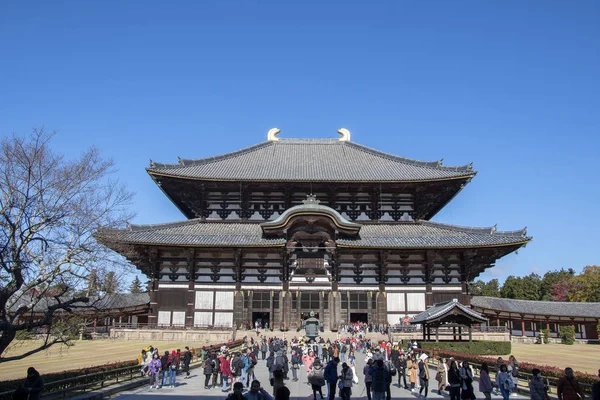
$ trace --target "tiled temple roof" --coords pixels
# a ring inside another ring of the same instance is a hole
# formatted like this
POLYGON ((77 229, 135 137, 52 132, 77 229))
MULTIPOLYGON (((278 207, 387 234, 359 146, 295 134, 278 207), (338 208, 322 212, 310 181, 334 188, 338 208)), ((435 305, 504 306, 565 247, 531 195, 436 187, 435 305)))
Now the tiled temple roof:
MULTIPOLYGON (((364 224, 356 238, 340 238, 336 241, 338 245, 348 247, 407 248, 443 248, 488 247, 515 245, 522 245, 530 240, 525 230, 503 232, 490 228, 470 228, 423 221, 389 224, 364 224)), ((96 236, 103 242, 117 241, 121 243, 159 245, 213 247, 259 247, 285 245, 285 238, 265 238, 259 223, 219 222, 203 222, 199 218, 182 222, 152 225, 134 225, 122 230, 100 230, 96 236)))
POLYGON ((522 300, 481 296, 473 296, 471 299, 471 306, 477 308, 509 313, 572 317, 581 317, 600 318, 600 303, 561 302, 547 301, 540 301, 522 300))
POLYGON ((455 299, 450 301, 436 304, 425 311, 413 317, 409 322, 413 324, 425 323, 429 321, 437 319, 451 312, 456 308, 457 308, 465 314, 471 319, 477 322, 484 322, 488 319, 479 313, 460 303, 455 299))
MULTIPOLYGON (((106 295, 101 297, 95 296, 89 296, 89 303, 73 303, 73 310, 109 310, 133 308, 149 304, 149 293, 130 294, 118 294, 106 295)), ((20 307, 25 306, 29 307, 29 303, 34 303, 33 312, 44 312, 52 305, 58 304, 58 300, 53 297, 46 297, 32 296, 25 294, 10 308, 11 313, 17 311, 20 307)), ((71 298, 64 298, 61 302, 69 300, 71 298)))
POLYGON ((151 162, 147 171, 153 175, 205 180, 242 181, 276 181, 325 182, 329 181, 348 182, 390 182, 431 181, 474 177, 476 173, 471 165, 452 167, 443 166, 441 161, 428 162, 418 161, 390 154, 348 141, 339 141, 335 139, 282 139, 278 141, 269 141, 218 156, 194 160, 180 159, 178 164, 166 164, 151 162))

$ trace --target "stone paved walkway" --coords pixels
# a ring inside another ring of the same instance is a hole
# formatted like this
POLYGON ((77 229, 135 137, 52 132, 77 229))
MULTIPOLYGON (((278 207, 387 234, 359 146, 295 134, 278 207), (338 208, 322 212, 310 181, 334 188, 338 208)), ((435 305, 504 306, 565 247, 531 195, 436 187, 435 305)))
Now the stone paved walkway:
MULTIPOLYGON (((225 399, 229 393, 223 393, 220 388, 204 389, 204 376, 201 368, 192 369, 190 379, 184 379, 179 375, 176 387, 172 388, 151 389, 149 384, 128 392, 123 392, 115 398, 119 400, 138 400, 142 397, 156 399, 175 399, 183 397, 198 397, 204 400, 215 399, 225 399)), ((307 383, 307 372, 301 365, 298 376, 299 382, 286 381, 286 386, 291 390, 291 400, 312 400, 312 389, 307 383)), ((357 354, 356 369, 359 376, 359 383, 352 388, 351 400, 367 400, 362 371, 365 363, 363 354, 357 354)), ((264 388, 272 394, 272 388, 269 383, 268 374, 265 361, 259 359, 255 373, 264 388)), ((392 399, 418 399, 418 392, 414 393, 397 386, 397 377, 393 377, 392 394, 392 399)), ((437 393, 437 382, 433 378, 430 383, 429 399, 439 399, 444 398, 437 393), (436 388, 436 392, 432 392, 431 388, 436 388)), ((474 387, 477 398, 484 398, 483 394, 478 391, 478 383, 474 382, 474 387)), ((327 388, 323 386, 323 394, 327 400, 327 388)), ((492 395, 492 399, 502 399, 502 397, 492 395)), ((432 368, 431 377, 435 377, 436 373, 432 368)), ((525 398, 522 396, 511 396, 511 398, 525 398)), ((341 362, 338 368, 338 373, 341 369, 341 362)), ((446 400, 450 399, 446 391, 446 400)), ((340 400, 338 395, 335 400, 340 400)))

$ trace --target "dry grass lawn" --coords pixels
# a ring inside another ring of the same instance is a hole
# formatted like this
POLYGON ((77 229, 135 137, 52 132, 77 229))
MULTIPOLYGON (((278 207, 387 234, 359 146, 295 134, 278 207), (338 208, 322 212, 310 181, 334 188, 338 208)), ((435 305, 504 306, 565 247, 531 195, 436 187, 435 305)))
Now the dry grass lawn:
POLYGON ((543 365, 555 366, 561 368, 571 367, 576 371, 596 374, 600 366, 600 345, 586 344, 563 345, 559 344, 552 344, 538 345, 532 344, 512 343, 512 354, 520 361, 533 363, 543 365))
MULTIPOLYGON (((0 363, 0 374, 1 380, 7 380, 24 378, 28 367, 33 366, 42 374, 86 367, 121 361, 127 361, 136 359, 142 348, 147 347, 150 343, 134 341, 121 341, 105 340, 91 341, 76 341, 74 346, 68 347, 61 345, 53 346, 46 350, 28 357, 22 360, 0 363)), ((24 341, 8 350, 5 356, 17 355, 34 348, 34 344, 24 341)), ((184 349, 187 344, 172 342, 157 342, 151 344, 161 350, 184 349)), ((200 344, 192 344, 196 346, 200 344)))

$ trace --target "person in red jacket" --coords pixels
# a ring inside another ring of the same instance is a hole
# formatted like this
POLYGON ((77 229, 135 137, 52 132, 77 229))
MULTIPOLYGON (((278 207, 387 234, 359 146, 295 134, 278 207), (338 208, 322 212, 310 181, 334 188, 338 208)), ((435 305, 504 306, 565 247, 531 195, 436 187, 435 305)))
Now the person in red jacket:
POLYGON ((228 385, 231 380, 233 379, 230 366, 231 361, 230 356, 228 353, 221 358, 220 370, 223 383, 222 384, 222 390, 223 392, 227 392, 229 390, 228 385))

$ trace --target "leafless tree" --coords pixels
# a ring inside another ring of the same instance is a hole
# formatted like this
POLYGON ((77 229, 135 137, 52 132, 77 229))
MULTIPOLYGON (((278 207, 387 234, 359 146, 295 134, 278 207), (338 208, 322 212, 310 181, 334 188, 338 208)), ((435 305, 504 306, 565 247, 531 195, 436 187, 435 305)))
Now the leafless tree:
POLYGON ((112 160, 103 160, 97 148, 91 148, 72 161, 51 150, 50 143, 54 135, 40 128, 25 137, 18 136, 6 137, 0 141, 0 363, 25 357, 43 350, 57 343, 69 343, 64 325, 56 323, 78 308, 89 307, 89 298, 85 295, 72 295, 87 286, 90 271, 122 270, 122 265, 128 265, 92 236, 100 227, 116 228, 125 226, 133 215, 127 210, 133 196, 124 186, 109 178, 114 173, 112 160), (15 356, 2 357, 19 332, 45 332, 43 341, 37 348, 15 356))

